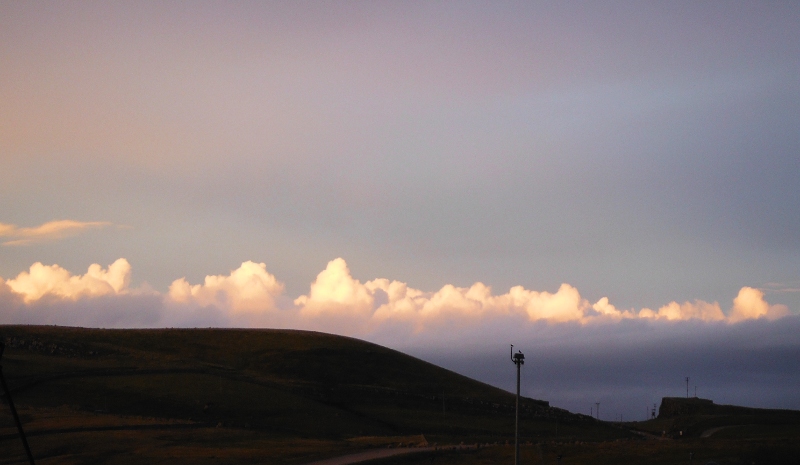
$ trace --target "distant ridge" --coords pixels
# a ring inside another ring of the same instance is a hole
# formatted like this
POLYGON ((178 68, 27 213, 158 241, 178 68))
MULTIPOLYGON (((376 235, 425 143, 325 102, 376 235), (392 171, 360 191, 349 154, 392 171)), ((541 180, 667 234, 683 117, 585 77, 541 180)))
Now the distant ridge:
POLYGON ((682 416, 703 415, 740 415, 779 414, 796 415, 800 418, 800 411, 784 409, 771 409, 757 408, 729 405, 716 405, 711 399, 674 397, 663 397, 659 409, 658 418, 673 418, 682 416))

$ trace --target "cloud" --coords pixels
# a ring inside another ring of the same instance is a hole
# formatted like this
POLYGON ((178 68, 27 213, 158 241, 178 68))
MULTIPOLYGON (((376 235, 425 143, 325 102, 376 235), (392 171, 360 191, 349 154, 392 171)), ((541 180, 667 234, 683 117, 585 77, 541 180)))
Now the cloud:
POLYGON ((218 275, 207 275, 203 284, 191 285, 183 278, 174 281, 170 286, 167 298, 174 303, 191 304, 197 306, 213 306, 236 313, 253 313, 274 311, 276 300, 284 291, 284 285, 278 281, 273 275, 267 272, 265 264, 245 261, 238 269, 234 270, 228 276, 218 275))
POLYGON ((710 303, 700 300, 696 300, 693 302, 685 302, 681 304, 674 301, 662 307, 656 312, 646 308, 639 311, 639 317, 646 318, 653 318, 671 320, 681 320, 696 319, 706 321, 719 321, 727 319, 717 302, 710 303))
POLYGON ((308 317, 313 317, 328 314, 344 314, 370 316, 375 299, 374 292, 375 288, 369 288, 352 277, 345 261, 341 257, 329 262, 325 270, 320 273, 311 285, 309 294, 298 297, 294 302, 300 309, 301 314, 308 317))
POLYGON ((613 305, 609 303, 609 299, 607 297, 603 297, 594 304, 593 303, 592 308, 600 317, 623 318, 632 318, 636 316, 632 309, 623 311, 619 310, 613 305))
POLYGON ((38 262, 33 264, 28 271, 22 272, 15 278, 7 280, 0 279, 0 323, 11 324, 51 324, 73 326, 104 327, 158 327, 166 322, 162 295, 143 286, 135 289, 130 287, 131 267, 125 258, 120 258, 106 268, 98 264, 92 264, 84 275, 74 275, 58 265, 44 265, 38 262))
POLYGON ((491 288, 479 282, 469 287, 446 285, 436 292, 426 292, 412 288, 403 282, 378 279, 363 283, 352 277, 345 261, 339 258, 330 262, 311 285, 309 293, 293 300, 303 321, 323 318, 330 324, 334 319, 356 321, 364 331, 376 331, 383 325, 405 324, 415 333, 447 327, 454 328, 484 324, 491 319, 505 319, 530 323, 541 321, 556 323, 575 322, 586 324, 595 321, 618 321, 622 319, 636 319, 678 321, 692 320, 734 323, 748 319, 768 318, 773 319, 788 315, 788 308, 781 305, 770 306, 764 299, 763 293, 750 287, 743 287, 727 316, 717 302, 710 303, 702 300, 680 303, 673 301, 661 307, 656 311, 646 308, 639 310, 618 310, 605 296, 592 305, 582 297, 577 289, 564 282, 555 293, 529 290, 519 286, 512 287, 506 294, 494 295, 491 288))
POLYGON ((760 290, 767 292, 788 293, 795 293, 800 292, 800 281, 796 281, 788 283, 767 283, 760 290))
POLYGON ((96 229, 106 227, 112 224, 108 222, 83 222, 71 220, 57 220, 48 222, 36 227, 26 227, 20 228, 15 225, 10 224, 0 223, 0 237, 7 237, 12 239, 3 242, 2 246, 25 246, 40 242, 55 240, 76 235, 89 229, 96 229))
POLYGON ((226 275, 210 275, 194 286, 184 278, 175 280, 166 294, 130 287, 131 266, 122 258, 105 268, 93 263, 84 275, 74 275, 57 265, 35 264, 12 280, 0 280, 0 324, 48 324, 110 328, 195 327, 263 327, 313 329, 354 336, 399 349, 439 365, 505 389, 513 389, 512 365, 507 361, 509 341, 524 351, 528 360, 523 376, 525 395, 549 400, 553 405, 579 412, 601 400, 610 418, 622 412, 628 420, 663 397, 682 394, 684 376, 690 376, 700 396, 724 403, 796 409, 799 401, 796 393, 799 315, 791 316, 786 306, 769 304, 760 290, 743 286, 726 316, 715 301, 671 302, 656 310, 617 309, 605 296, 592 305, 567 283, 554 292, 534 291, 517 286, 498 296, 482 282, 466 287, 447 285, 434 292, 424 292, 397 280, 379 279, 363 282, 353 277, 344 259, 332 260, 310 285, 308 293, 293 300, 284 297, 284 285, 268 272, 265 263, 246 262, 226 275))
MULTIPOLYGON (((501 332, 520 327, 532 328, 541 323, 586 325, 632 321, 670 322, 691 321, 734 324, 749 320, 774 320, 791 314, 785 305, 769 305, 761 290, 743 286, 726 315, 717 301, 670 302, 658 309, 617 309, 606 296, 591 304, 574 286, 564 283, 555 292, 530 290, 516 285, 503 294, 495 294, 491 287, 479 282, 465 288, 449 284, 434 292, 421 291, 399 281, 382 278, 364 282, 353 277, 344 259, 331 260, 311 284, 308 293, 292 300, 284 295, 285 285, 267 271, 266 264, 247 261, 227 275, 208 275, 201 284, 191 284, 184 278, 175 280, 164 295, 142 288, 130 289, 131 265, 122 257, 106 268, 93 263, 85 275, 74 275, 59 266, 36 263, 13 279, 0 282, 0 302, 15 311, 4 311, 5 318, 31 320, 31 313, 24 313, 27 307, 39 315, 49 315, 44 321, 53 322, 53 313, 43 309, 49 306, 69 307, 72 313, 81 305, 92 308, 101 297, 107 303, 116 299, 140 296, 158 296, 159 304, 148 303, 149 312, 146 319, 115 317, 110 320, 114 324, 125 321, 152 326, 210 326, 289 327, 330 331, 352 336, 397 338, 414 337, 421 338, 471 334, 481 338, 492 331, 501 332)), ((109 325, 109 320, 95 313, 96 320, 109 325)))
POLYGON ((124 258, 120 258, 104 269, 98 264, 91 264, 86 274, 74 276, 68 271, 57 265, 44 265, 39 262, 33 264, 28 272, 22 272, 15 278, 5 282, 11 291, 21 296, 26 304, 49 296, 69 300, 76 300, 83 297, 95 297, 129 293, 131 266, 124 258))
POLYGON ((321 317, 328 321, 335 320, 358 320, 363 327, 373 330, 384 324, 407 324, 416 333, 432 327, 459 327, 478 323, 486 318, 505 317, 526 317, 531 321, 542 319, 557 322, 571 321, 582 318, 589 305, 572 286, 563 283, 556 293, 529 291, 518 285, 505 294, 493 296, 491 288, 480 282, 468 287, 446 285, 436 292, 426 292, 409 287, 406 283, 384 279, 378 279, 362 283, 351 276, 345 260, 338 258, 330 262, 311 285, 309 294, 298 297, 294 302, 304 319, 321 317))
POLYGON ((774 319, 780 318, 789 314, 788 308, 783 305, 774 305, 770 306, 764 299, 764 293, 760 290, 749 287, 743 287, 733 302, 734 304, 729 319, 732 322, 737 322, 749 319, 765 318, 774 319))

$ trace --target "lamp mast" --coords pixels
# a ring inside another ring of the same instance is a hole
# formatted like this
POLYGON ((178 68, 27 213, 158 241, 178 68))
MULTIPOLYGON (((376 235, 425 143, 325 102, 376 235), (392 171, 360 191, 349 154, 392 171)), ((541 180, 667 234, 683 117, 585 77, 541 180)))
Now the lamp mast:
POLYGON ((519 465, 519 410, 520 388, 520 373, 521 367, 524 363, 524 354, 519 351, 515 354, 513 352, 513 343, 511 346, 511 360, 516 366, 517 371, 516 386, 516 406, 515 429, 515 465, 519 465))

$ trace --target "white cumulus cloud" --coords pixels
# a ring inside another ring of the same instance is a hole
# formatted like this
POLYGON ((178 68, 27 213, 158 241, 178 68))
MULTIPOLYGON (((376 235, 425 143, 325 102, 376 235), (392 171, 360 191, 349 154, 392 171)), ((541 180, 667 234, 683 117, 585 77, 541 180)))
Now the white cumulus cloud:
POLYGON ((284 295, 284 285, 267 270, 266 264, 247 261, 226 275, 208 275, 202 283, 192 285, 184 277, 174 281, 166 294, 130 288, 131 266, 123 257, 105 268, 93 263, 84 275, 73 275, 61 266, 36 263, 16 277, 0 283, 0 324, 9 318, 34 323, 38 315, 46 315, 46 323, 62 321, 57 310, 49 309, 59 303, 72 302, 68 305, 58 304, 80 321, 97 320, 102 324, 144 321, 149 326, 189 326, 198 325, 272 327, 289 327, 329 331, 354 336, 367 336, 371 334, 445 334, 449 331, 480 333, 482 329, 523 326, 531 328, 539 322, 588 324, 624 320, 726 322, 731 324, 754 319, 776 319, 791 314, 785 305, 769 305, 760 289, 742 287, 727 314, 717 302, 710 303, 702 300, 680 303, 672 301, 654 311, 650 308, 619 310, 605 296, 592 305, 574 286, 564 283, 555 292, 530 290, 516 285, 505 293, 495 294, 491 287, 479 282, 465 288, 449 284, 434 292, 416 289, 403 282, 381 278, 363 282, 353 277, 344 259, 331 260, 311 284, 308 293, 292 300, 284 295), (147 295, 147 315, 125 317, 135 300, 147 295), (102 317, 102 307, 90 303, 101 300, 106 307, 116 299, 126 304, 117 306, 113 318, 102 317), (81 306, 87 307, 87 315, 79 315, 81 306))
POLYGON ((22 272, 15 278, 6 281, 6 285, 15 293, 21 295, 26 303, 38 300, 46 296, 50 296, 70 300, 74 300, 84 297, 94 297, 117 294, 123 294, 129 291, 128 287, 130 282, 131 267, 125 258, 120 258, 104 269, 98 264, 92 264, 85 275, 74 275, 57 265, 44 265, 39 262, 33 264, 27 272, 22 272))
POLYGON ((478 282, 469 287, 446 285, 435 292, 427 292, 409 287, 406 283, 384 279, 377 279, 363 283, 352 277, 345 261, 338 258, 330 262, 311 285, 309 294, 298 297, 294 302, 304 320, 323 316, 327 320, 338 318, 352 320, 356 318, 368 327, 373 328, 385 323, 410 323, 417 332, 433 326, 474 324, 485 318, 522 316, 531 321, 544 320, 559 322, 581 320, 590 306, 574 287, 564 283, 556 293, 531 291, 519 286, 514 287, 504 294, 494 296, 490 287, 478 282))
POLYGON ((374 292, 352 277, 345 261, 341 257, 329 262, 325 270, 320 273, 311 285, 309 294, 298 297, 294 302, 300 309, 300 313, 306 317, 314 317, 324 315, 357 315, 366 317, 371 315, 374 300, 374 292))
POLYGON ((696 300, 693 302, 685 302, 681 304, 674 301, 663 306, 656 312, 646 308, 639 311, 639 316, 643 318, 653 318, 671 320, 685 320, 694 319, 708 321, 718 321, 725 320, 726 317, 717 302, 710 303, 700 300, 696 300))
POLYGON ((275 310, 275 299, 283 293, 284 285, 277 280, 274 275, 267 272, 265 264, 246 261, 228 275, 207 275, 203 284, 190 285, 185 278, 176 279, 170 286, 167 299, 175 303, 191 304, 202 306, 213 306, 235 313, 252 313, 269 312, 275 310))
POLYGON ((749 319, 761 318, 776 319, 785 316, 789 314, 788 308, 783 305, 769 305, 764 299, 764 293, 760 290, 750 287, 743 287, 733 302, 734 304, 729 317, 730 322, 737 322, 749 319))

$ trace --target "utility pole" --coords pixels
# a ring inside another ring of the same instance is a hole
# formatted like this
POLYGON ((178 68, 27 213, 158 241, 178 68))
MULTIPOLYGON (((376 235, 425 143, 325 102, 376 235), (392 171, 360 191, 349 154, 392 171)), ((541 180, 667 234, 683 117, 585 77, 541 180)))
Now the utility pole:
POLYGON ((519 350, 515 355, 513 352, 513 343, 511 346, 511 360, 516 366, 517 373, 516 384, 516 406, 515 429, 515 459, 514 464, 519 465, 519 410, 520 388, 520 375, 521 367, 524 363, 524 355, 519 350))
MULTIPOLYGON (((21 440, 31 465, 35 465, 35 463, 20 421, 11 397, 11 393, 7 385, 2 372, 2 366, 0 366, 0 382, 2 385, 3 390, 14 420, 18 429, 21 440)), ((4 343, 0 340, 0 358, 1 358, 5 347, 4 343)))
POLYGON ((685 378, 686 382, 686 397, 688 400, 689 396, 689 380, 690 378, 688 376, 685 378))

